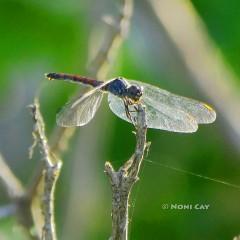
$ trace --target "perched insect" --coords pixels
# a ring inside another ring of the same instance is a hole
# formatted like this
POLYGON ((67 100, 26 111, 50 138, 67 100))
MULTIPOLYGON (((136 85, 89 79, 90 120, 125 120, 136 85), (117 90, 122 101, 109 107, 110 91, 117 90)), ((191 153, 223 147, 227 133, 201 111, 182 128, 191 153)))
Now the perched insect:
POLYGON ((94 88, 72 102, 67 103, 57 115, 57 125, 64 127, 82 126, 88 123, 94 116, 99 107, 104 93, 108 93, 108 100, 110 108, 114 114, 126 121, 131 122, 136 116, 136 105, 141 102, 145 106, 147 127, 152 128, 176 132, 182 132, 189 133, 197 131, 198 127, 198 124, 206 124, 214 122, 216 118, 216 113, 209 105, 192 99, 176 95, 152 85, 133 80, 128 80, 121 77, 118 77, 105 82, 89 78, 76 75, 61 73, 49 73, 45 76, 50 80, 63 80, 92 86, 94 88))

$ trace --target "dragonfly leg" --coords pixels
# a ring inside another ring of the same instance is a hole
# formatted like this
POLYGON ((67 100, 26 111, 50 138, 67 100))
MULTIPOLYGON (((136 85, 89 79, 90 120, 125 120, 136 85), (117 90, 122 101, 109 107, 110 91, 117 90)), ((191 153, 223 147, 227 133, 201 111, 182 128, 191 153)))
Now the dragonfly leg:
POLYGON ((125 108, 126 115, 128 118, 136 128, 136 124, 137 120, 136 121, 136 116, 133 117, 131 113, 135 113, 139 111, 139 110, 136 105, 135 105, 132 103, 127 100, 129 99, 123 99, 125 108), (131 105, 135 108, 133 110, 129 110, 129 106, 131 105))
POLYGON ((125 109, 126 115, 131 121, 131 117, 130 112, 128 106, 127 100, 123 99, 125 109))
POLYGON ((135 104, 134 107, 134 108, 137 113, 139 110, 135 104))
POLYGON ((133 119, 130 112, 134 112, 132 111, 130 111, 129 108, 129 104, 127 100, 128 99, 123 99, 125 110, 127 118, 131 121, 134 126, 135 126, 135 119, 133 119))

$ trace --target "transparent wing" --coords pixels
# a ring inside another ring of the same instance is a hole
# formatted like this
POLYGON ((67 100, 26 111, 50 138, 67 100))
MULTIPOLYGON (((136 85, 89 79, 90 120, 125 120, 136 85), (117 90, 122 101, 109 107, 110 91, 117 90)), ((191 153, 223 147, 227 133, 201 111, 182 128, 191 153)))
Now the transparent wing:
POLYGON ((57 118, 57 124, 60 126, 65 127, 82 126, 88 123, 94 116, 96 112, 100 105, 102 98, 103 94, 104 93, 100 90, 94 92, 86 97, 78 99, 74 101, 71 101, 64 106, 57 115, 56 120, 57 118))
POLYGON ((170 110, 171 109, 177 114, 176 110, 180 110, 187 113, 193 117, 197 122, 199 124, 206 124, 214 122, 216 118, 216 113, 211 107, 206 104, 196 100, 181 96, 172 93, 149 84, 144 83, 133 80, 129 80, 130 83, 139 85, 143 87, 143 99, 146 104, 151 104, 149 105, 155 106, 159 105, 160 108, 164 106, 170 110))
POLYGON ((104 93, 101 89, 103 87, 113 80, 112 78, 111 80, 107 81, 90 91, 89 91, 80 97, 72 101, 71 101, 64 106, 57 115, 56 120, 57 118, 57 124, 60 126, 65 127, 82 126, 87 124, 94 116, 96 112, 99 107, 104 93))
MULTIPOLYGON (((182 110, 176 109, 173 110, 172 108, 163 104, 159 104, 157 105, 149 100, 145 102, 145 99, 143 99, 143 103, 146 108, 146 117, 147 127, 150 128, 160 129, 169 131, 178 132, 195 132, 198 127, 196 120, 190 115, 182 110)), ((126 121, 131 122, 126 115, 124 104, 122 99, 113 95, 109 93, 108 98, 110 108, 112 112, 122 119, 126 121)), ((129 110, 131 111, 131 115, 133 118, 136 117, 136 111, 133 106, 129 106, 129 110)))

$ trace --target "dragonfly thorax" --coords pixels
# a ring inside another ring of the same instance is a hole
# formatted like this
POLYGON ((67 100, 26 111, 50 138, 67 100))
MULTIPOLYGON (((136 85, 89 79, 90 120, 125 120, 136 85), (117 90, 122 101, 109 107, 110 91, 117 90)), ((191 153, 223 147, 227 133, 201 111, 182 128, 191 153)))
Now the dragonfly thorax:
POLYGON ((114 95, 121 97, 125 96, 126 92, 127 89, 129 84, 124 79, 120 77, 117 78, 113 80, 105 86, 105 89, 114 95))
POLYGON ((124 79, 125 78, 119 77, 115 79, 106 86, 107 91, 108 91, 117 96, 121 98, 128 98, 129 102, 130 103, 134 104, 134 103, 138 102, 141 97, 143 93, 143 90, 141 86, 130 84, 124 79))

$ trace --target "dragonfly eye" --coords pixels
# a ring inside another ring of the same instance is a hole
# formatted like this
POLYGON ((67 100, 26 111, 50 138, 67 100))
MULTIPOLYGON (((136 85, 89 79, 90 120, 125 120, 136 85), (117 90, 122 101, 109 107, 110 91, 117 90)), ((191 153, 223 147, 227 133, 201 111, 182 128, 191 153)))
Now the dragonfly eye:
POLYGON ((56 78, 56 73, 46 73, 45 76, 48 80, 52 80, 56 78))
POLYGON ((138 101, 141 97, 143 93, 143 88, 139 86, 135 85, 130 85, 132 86, 128 87, 127 91, 128 93, 128 97, 134 100, 134 101, 138 101))

